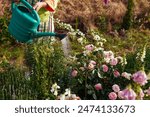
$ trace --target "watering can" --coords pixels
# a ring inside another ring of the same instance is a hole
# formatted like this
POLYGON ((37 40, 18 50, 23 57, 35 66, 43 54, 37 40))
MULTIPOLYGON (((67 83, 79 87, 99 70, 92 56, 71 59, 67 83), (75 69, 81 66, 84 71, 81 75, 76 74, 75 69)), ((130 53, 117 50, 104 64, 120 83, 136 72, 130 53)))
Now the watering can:
POLYGON ((10 33, 17 41, 25 43, 28 42, 32 42, 34 38, 36 38, 46 36, 55 36, 61 39, 63 39, 66 35, 67 34, 62 34, 50 32, 38 32, 37 30, 40 23, 40 19, 38 14, 28 2, 24 0, 20 0, 21 3, 19 4, 14 3, 16 2, 12 2, 12 6, 11 7, 12 11, 12 15, 9 26, 8 25, 8 29, 10 33))

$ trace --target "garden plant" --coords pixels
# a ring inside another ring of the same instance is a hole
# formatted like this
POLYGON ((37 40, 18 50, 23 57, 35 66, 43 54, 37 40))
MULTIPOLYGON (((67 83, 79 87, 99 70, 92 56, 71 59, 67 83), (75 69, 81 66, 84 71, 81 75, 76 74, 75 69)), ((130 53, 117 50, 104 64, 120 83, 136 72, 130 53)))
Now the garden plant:
MULTIPOLYGON (((56 38, 35 40, 30 44, 17 42, 8 32, 8 26, 11 14, 10 10, 7 6, 3 5, 6 10, 0 16, 0 90, 0 99, 17 100, 23 99, 24 100, 65 100, 145 100, 150 99, 150 43, 149 45, 150 37, 149 24, 150 22, 149 15, 149 10, 142 1, 138 3, 143 5, 143 14, 135 13, 138 1, 139 0, 129 0, 128 4, 124 1, 119 0, 103 3, 104 6, 91 7, 91 1, 89 0, 86 5, 93 11, 103 8, 102 12, 99 11, 92 15, 87 11, 88 17, 82 17, 81 9, 78 9, 79 14, 75 14, 74 18, 68 15, 70 14, 63 15, 63 12, 57 11, 62 14, 61 18, 56 12, 56 17, 55 21, 56 31, 63 31, 67 32, 67 38, 69 41, 70 47, 68 50, 64 50, 62 46, 62 42, 56 38), (122 4, 126 10, 124 9, 119 16, 120 20, 114 19, 112 17, 108 18, 112 14, 107 14, 114 4, 122 4), (109 25, 111 25, 111 30, 108 30, 109 25), (64 51, 68 51, 66 56, 64 51), (63 19, 67 17, 66 21, 63 19), (89 24, 85 26, 86 22, 89 24), (94 18, 91 21, 90 18, 94 18), (105 11, 107 11, 105 15, 105 11)), ((82 5, 86 3, 82 2, 77 4, 82 7, 82 5)), ((70 1, 66 1, 66 4, 71 5, 70 1)), ((99 5, 98 1, 95 0, 97 5, 99 5)), ((61 9, 63 4, 61 4, 59 8, 61 9)), ((71 8, 75 10, 76 6, 71 8)))

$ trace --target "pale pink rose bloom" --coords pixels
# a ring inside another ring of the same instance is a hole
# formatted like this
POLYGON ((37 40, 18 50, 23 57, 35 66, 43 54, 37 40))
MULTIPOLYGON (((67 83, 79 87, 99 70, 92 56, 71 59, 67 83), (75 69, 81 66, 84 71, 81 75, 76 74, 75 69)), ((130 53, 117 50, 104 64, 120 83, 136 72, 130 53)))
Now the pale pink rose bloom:
POLYGON ((73 70, 71 73, 71 75, 72 77, 76 77, 78 73, 77 70, 73 70))
POLYGON ((88 69, 91 70, 93 70, 95 67, 95 65, 91 63, 88 64, 88 69))
POLYGON ((127 89, 125 89, 122 91, 118 93, 118 97, 125 100, 135 100, 137 96, 135 92, 134 91, 134 90, 126 88, 127 89))
POLYGON ((130 73, 124 72, 120 75, 123 77, 129 80, 130 80, 130 79, 132 75, 130 73))
POLYGON ((113 72, 114 76, 115 77, 119 77, 120 75, 120 73, 116 70, 113 72))
POLYGON ((102 85, 99 83, 94 86, 97 91, 102 89, 102 85))
POLYGON ((111 94, 110 92, 108 96, 110 100, 116 100, 117 98, 117 94, 115 92, 111 92, 111 94))
POLYGON ((90 51, 94 50, 94 45, 92 44, 88 44, 90 45, 86 45, 85 48, 86 50, 90 51))
POLYGON ((136 82, 136 83, 141 85, 142 86, 146 84, 147 83, 147 79, 148 79, 144 71, 139 71, 135 73, 132 75, 132 77, 134 82, 136 82))
POLYGON ((104 58, 104 60, 107 64, 108 62, 109 64, 110 58, 104 58))
POLYGON ((114 53, 111 51, 104 51, 104 57, 107 58, 111 58, 109 59, 114 58, 114 53))
POLYGON ((123 95, 123 91, 119 91, 118 94, 118 98, 123 99, 124 98, 123 95))
POLYGON ((103 72, 107 72, 109 68, 108 67, 107 65, 102 65, 103 72))
POLYGON ((112 87, 113 91, 115 92, 119 92, 120 91, 120 87, 116 84, 115 83, 112 87))
POLYGON ((110 59, 110 65, 114 66, 117 65, 118 61, 118 59, 117 58, 114 58, 110 59))
POLYGON ((89 62, 92 63, 94 65, 96 65, 96 62, 92 60, 89 62))
POLYGON ((114 53, 111 51, 105 51, 103 52, 104 56, 104 60, 108 63, 110 62, 110 59, 114 58, 114 53))

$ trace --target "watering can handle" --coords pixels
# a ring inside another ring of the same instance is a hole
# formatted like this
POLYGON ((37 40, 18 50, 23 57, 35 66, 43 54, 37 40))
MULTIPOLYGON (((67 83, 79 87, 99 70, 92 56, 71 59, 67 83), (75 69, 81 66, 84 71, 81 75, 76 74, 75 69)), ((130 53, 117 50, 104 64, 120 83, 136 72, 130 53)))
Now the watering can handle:
MULTIPOLYGON (((38 23, 39 21, 40 23, 40 19, 39 16, 36 11, 37 10, 34 10, 32 6, 25 0, 20 0, 21 4, 22 2, 24 6, 25 5, 30 11, 31 9, 31 13, 32 12, 34 16, 38 23)), ((14 4, 16 3, 12 1, 12 5, 11 6, 13 12, 13 9, 18 5, 14 4)))

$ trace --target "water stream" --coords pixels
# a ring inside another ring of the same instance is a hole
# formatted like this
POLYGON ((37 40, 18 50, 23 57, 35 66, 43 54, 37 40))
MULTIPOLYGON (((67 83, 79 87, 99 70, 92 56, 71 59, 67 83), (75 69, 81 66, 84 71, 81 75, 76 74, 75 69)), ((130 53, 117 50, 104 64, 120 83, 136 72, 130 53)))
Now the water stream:
POLYGON ((63 51, 65 56, 68 57, 71 50, 70 42, 68 36, 65 37, 65 38, 61 40, 62 46, 63 51))

